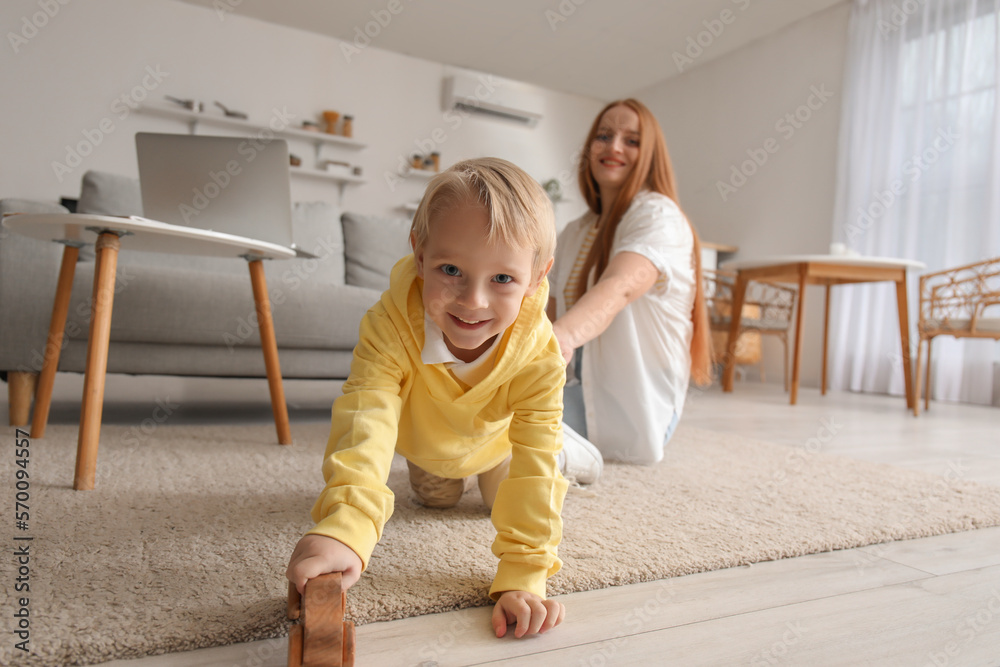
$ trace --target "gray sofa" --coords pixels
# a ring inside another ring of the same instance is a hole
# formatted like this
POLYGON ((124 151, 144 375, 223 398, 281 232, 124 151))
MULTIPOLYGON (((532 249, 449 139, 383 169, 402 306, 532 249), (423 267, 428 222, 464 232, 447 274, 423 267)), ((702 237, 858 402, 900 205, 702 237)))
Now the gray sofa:
MULTIPOLYGON (((266 378, 247 263, 241 259, 194 257, 124 250, 119 254, 108 366, 109 373, 266 378)), ((267 261, 265 267, 282 374, 286 378, 346 378, 361 317, 387 287, 389 269, 408 250, 409 220, 343 213, 327 202, 305 202, 294 204, 294 242, 319 258, 267 261)), ((0 232, 0 352, 0 371, 5 379, 30 377, 41 369, 63 246, 31 239, 3 228, 0 232)), ((84 372, 94 265, 91 246, 82 251, 77 264, 59 371, 84 372)), ((97 172, 85 173, 76 211, 112 215, 142 215, 138 180, 97 172)), ((0 200, 0 212, 68 213, 58 204, 7 198, 0 200)), ((24 382, 9 382, 12 407, 17 401, 14 394, 24 382)))

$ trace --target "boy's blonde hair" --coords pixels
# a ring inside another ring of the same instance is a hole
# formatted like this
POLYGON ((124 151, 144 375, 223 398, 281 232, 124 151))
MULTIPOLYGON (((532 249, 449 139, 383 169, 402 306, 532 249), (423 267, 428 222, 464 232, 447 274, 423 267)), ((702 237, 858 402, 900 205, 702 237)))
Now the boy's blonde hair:
POLYGON ((422 248, 428 238, 431 219, 446 209, 468 203, 477 203, 485 207, 489 217, 488 243, 500 242, 511 248, 534 250, 533 271, 539 272, 554 255, 556 236, 554 213, 551 203, 543 188, 520 168, 505 160, 487 157, 462 161, 457 163, 431 180, 415 214, 411 228, 415 243, 415 250, 422 248))

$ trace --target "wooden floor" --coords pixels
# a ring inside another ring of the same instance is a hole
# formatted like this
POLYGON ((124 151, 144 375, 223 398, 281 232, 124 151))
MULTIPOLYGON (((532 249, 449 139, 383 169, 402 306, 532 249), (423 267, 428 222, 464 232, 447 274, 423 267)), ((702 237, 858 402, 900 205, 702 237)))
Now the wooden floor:
MULTIPOLYGON (((1000 666, 1000 528, 996 528, 789 559, 661 581, 563 596, 568 620, 544 637, 495 640, 489 626, 489 607, 361 626, 357 630, 358 667, 480 665, 600 666, 605 665, 801 665, 1000 666)), ((917 420, 905 410, 903 398, 842 393, 821 397, 816 390, 801 389, 798 406, 789 406, 779 386, 742 382, 731 395, 715 389, 690 396, 683 423, 801 448, 830 419, 839 426, 834 439, 823 446, 823 452, 890 464, 1000 486, 1000 409, 937 403, 917 420)), ((204 380, 192 390, 191 381, 162 380, 153 389, 148 380, 110 376, 106 421, 126 421, 147 417, 151 401, 171 395, 182 405, 171 422, 269 419, 266 388, 249 381, 204 380), (260 402, 252 411, 238 405, 241 399, 260 402)), ((205 665, 276 667, 286 664, 284 639, 109 663, 121 667, 163 667, 205 665)), ((325 419, 338 387, 327 383, 286 382, 293 428, 296 421, 325 419)), ((53 406, 53 421, 73 421, 79 405, 68 399, 53 406)))

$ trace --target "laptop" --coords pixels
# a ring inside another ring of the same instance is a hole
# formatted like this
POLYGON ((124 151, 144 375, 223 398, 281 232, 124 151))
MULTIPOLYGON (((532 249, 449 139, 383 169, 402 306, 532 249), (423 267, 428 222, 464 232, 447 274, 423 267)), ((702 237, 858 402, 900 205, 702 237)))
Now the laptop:
POLYGON ((140 185, 144 217, 165 223, 192 227, 265 241, 294 249, 298 257, 316 257, 294 246, 288 148, 285 140, 139 132, 136 137, 140 185))

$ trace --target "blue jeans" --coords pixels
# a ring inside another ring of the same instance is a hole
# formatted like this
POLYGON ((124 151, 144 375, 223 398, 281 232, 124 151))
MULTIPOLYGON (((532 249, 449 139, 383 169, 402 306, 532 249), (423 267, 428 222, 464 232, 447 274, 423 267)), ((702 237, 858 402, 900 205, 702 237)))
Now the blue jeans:
POLYGON ((564 394, 563 421, 584 438, 587 438, 586 413, 583 394, 582 384, 579 379, 582 359, 582 348, 578 348, 568 366, 567 382, 564 388, 564 394))

